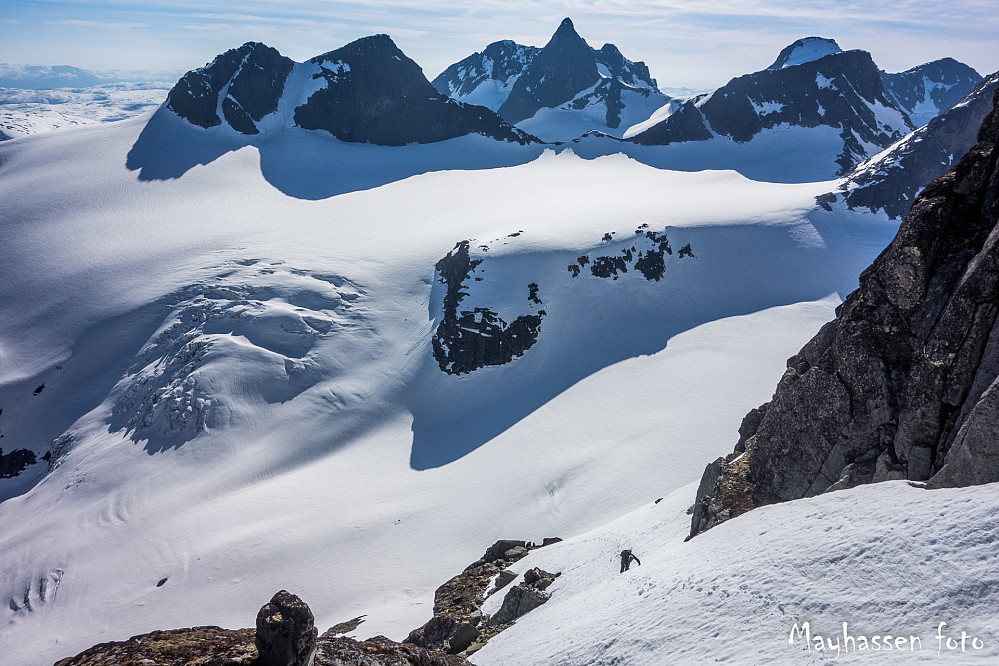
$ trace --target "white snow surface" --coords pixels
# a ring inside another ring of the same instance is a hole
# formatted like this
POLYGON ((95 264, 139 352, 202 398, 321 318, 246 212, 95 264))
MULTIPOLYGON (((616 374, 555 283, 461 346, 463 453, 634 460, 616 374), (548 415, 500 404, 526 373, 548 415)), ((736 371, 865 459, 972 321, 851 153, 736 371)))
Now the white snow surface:
MULTIPOLYGON (((622 92, 622 99, 624 106, 620 113, 620 121, 618 127, 612 128, 607 125, 607 104, 603 101, 592 101, 580 109, 575 108, 575 100, 554 108, 542 108, 533 116, 518 123, 517 127, 548 142, 569 141, 578 137, 591 130, 596 130, 614 137, 630 136, 634 134, 630 128, 648 121, 653 114, 661 112, 668 100, 665 95, 654 93, 645 93, 625 88, 622 92)), ((577 94, 576 99, 582 98, 593 92, 595 86, 577 94)))
MULTIPOLYGON (((648 666, 715 663, 756 664, 899 664, 996 663, 999 658, 999 629, 994 622, 999 601, 996 542, 999 525, 998 485, 927 491, 896 481, 760 508, 684 542, 691 520, 686 513, 697 488, 692 484, 600 528, 531 553, 512 567, 519 574, 535 566, 560 575, 549 589, 551 601, 524 616, 472 657, 478 666, 567 664, 648 666), (618 552, 631 548, 642 563, 619 575, 618 552), (807 622, 811 643, 798 633, 807 622)), ((486 601, 488 610, 496 610, 499 593, 486 601)))
MULTIPOLYGON (((844 148, 841 129, 824 125, 809 128, 782 123, 774 127, 761 130, 750 141, 739 143, 729 137, 717 135, 708 140, 679 142, 663 146, 648 146, 593 136, 585 137, 571 145, 578 155, 588 158, 622 152, 641 162, 658 168, 690 171, 732 169, 749 178, 760 181, 802 183, 831 180, 837 177, 838 166, 835 161, 844 148)), ((869 155, 881 149, 861 142, 869 155)))
MULTIPOLYGON (((251 626, 258 608, 282 587, 303 596, 321 627, 366 613, 360 633, 401 638, 431 617, 433 590, 476 558, 496 539, 579 535, 696 479, 707 462, 731 450, 743 414, 768 399, 788 357, 815 333, 897 229, 882 216, 817 210, 813 196, 831 190, 832 182, 787 185, 752 181, 733 171, 673 172, 650 167, 621 154, 587 159, 470 136, 438 144, 394 148, 348 144, 295 127, 251 141, 222 128, 193 129, 163 109, 149 117, 0 143, 0 312, 0 423, 5 450, 26 446, 40 455, 55 441, 58 464, 39 484, 44 462, 0 487, 0 639, 4 666, 50 663, 100 642, 158 629, 194 625, 251 626), (441 315, 443 286, 434 280, 434 263, 465 238, 483 261, 469 298, 508 313, 527 306, 527 282, 538 282, 546 314, 537 343, 514 362, 455 377, 439 371, 429 341, 441 315), (614 281, 566 272, 577 256, 619 252, 643 225, 668 235, 673 248, 662 282, 645 281, 634 269, 614 281), (695 257, 678 258, 677 250, 689 242, 695 257)), ((260 123, 281 125, 283 107, 260 123)))
POLYGON ((826 56, 843 52, 841 48, 832 40, 815 37, 810 37, 800 40, 782 65, 781 69, 814 61, 826 56))
POLYGON ((130 118, 149 112, 164 102, 171 85, 166 83, 119 83, 80 88, 67 88, 47 90, 34 90, 14 88, 0 88, 0 132, 10 139, 49 131, 130 118))

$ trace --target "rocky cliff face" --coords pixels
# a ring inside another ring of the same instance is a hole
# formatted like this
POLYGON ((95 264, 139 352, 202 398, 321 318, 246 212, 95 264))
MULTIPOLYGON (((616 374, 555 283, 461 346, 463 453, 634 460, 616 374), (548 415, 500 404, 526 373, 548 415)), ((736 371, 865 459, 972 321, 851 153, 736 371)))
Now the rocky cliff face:
POLYGON ((198 126, 208 128, 220 125, 222 121, 218 114, 220 96, 222 113, 229 125, 241 133, 250 135, 260 133, 255 123, 276 110, 288 76, 295 62, 279 54, 277 50, 257 42, 248 42, 238 48, 229 50, 218 56, 206 66, 190 72, 180 79, 168 95, 167 106, 181 117, 198 126))
POLYGON ((313 78, 325 84, 294 111, 294 122, 302 128, 327 131, 341 140, 389 145, 436 142, 476 132, 502 140, 528 144, 533 138, 508 125, 488 109, 451 100, 437 92, 424 76, 420 67, 400 50, 387 35, 376 35, 358 40, 341 48, 313 58, 310 62, 320 68, 313 78))
POLYGON ((717 136, 727 137, 738 143, 748 142, 765 131, 781 126, 812 128, 824 126, 838 129, 843 148, 835 161, 843 174, 873 154, 897 141, 915 128, 906 114, 885 92, 879 71, 868 52, 862 51, 832 52, 812 60, 796 55, 802 48, 785 50, 772 67, 785 60, 782 66, 739 77, 709 95, 690 100, 671 116, 632 138, 634 142, 646 145, 665 145, 679 142, 707 140, 717 136))
POLYGON ((889 151, 857 166, 850 173, 838 192, 820 196, 819 203, 828 209, 838 200, 843 200, 849 208, 866 208, 873 211, 883 210, 892 218, 900 218, 907 213, 920 190, 927 184, 955 164, 974 144, 979 128, 992 106, 992 100, 999 78, 998 72, 979 83, 971 92, 945 113, 934 118, 889 151))
POLYGON ((973 147, 954 169, 926 187, 907 215, 894 241, 860 277, 860 287, 837 309, 837 315, 789 363, 771 402, 746 416, 734 454, 708 465, 694 507, 691 536, 751 508, 892 478, 924 482, 931 488, 999 482, 999 234, 996 230, 999 213, 999 99, 995 99, 973 147))
MULTIPOLYGON (((440 93, 460 100, 474 94, 482 85, 493 81, 499 89, 511 86, 530 64, 541 49, 516 43, 511 40, 502 40, 490 44, 481 52, 475 53, 450 66, 432 81, 432 85, 440 93)), ((484 100, 479 102, 496 111, 506 96, 498 95, 499 104, 491 105, 484 100)))

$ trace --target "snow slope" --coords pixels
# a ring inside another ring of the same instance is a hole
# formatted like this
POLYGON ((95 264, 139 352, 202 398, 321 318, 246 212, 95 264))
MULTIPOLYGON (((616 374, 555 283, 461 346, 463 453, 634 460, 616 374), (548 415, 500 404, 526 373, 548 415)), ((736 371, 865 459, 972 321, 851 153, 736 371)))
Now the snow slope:
POLYGON ((283 586, 309 602, 322 628, 365 612, 362 633, 400 637, 430 617, 433 590, 498 538, 568 537, 593 528, 696 478, 707 461, 729 450, 744 412, 767 399, 789 355, 811 336, 896 229, 881 216, 817 211, 813 199, 831 183, 787 185, 752 182, 732 171, 686 173, 657 170, 620 155, 589 159, 511 146, 500 169, 483 136, 401 148, 349 145, 294 127, 271 141, 230 146, 222 133, 200 146, 177 134, 172 156, 185 168, 154 173, 126 164, 144 129, 145 118, 0 144, 0 221, 6 237, 0 247, 0 427, 5 448, 55 449, 58 463, 38 485, 17 498, 46 471, 42 462, 1 483, 0 566, 0 652, 11 666, 51 662, 97 643, 169 626, 247 626, 262 603, 283 586), (526 302, 526 282, 537 281, 547 314, 536 344, 514 362, 455 377, 439 371, 429 341, 442 313, 443 286, 434 280, 434 263, 467 238, 483 261, 470 297, 507 312, 526 302), (643 226, 668 235, 675 251, 689 243, 695 257, 669 257, 662 281, 649 281, 633 270, 613 281, 565 270, 581 254, 620 253, 643 226), (275 175, 273 156, 300 156, 300 170, 275 175), (364 164, 363 175, 352 175, 344 164, 364 164), (428 172, 430 164, 468 169, 428 172))
MULTIPOLYGON (((666 663, 809 664, 856 663, 898 664, 995 663, 999 658, 999 634, 995 622, 999 593, 995 546, 999 517, 996 485, 928 492, 898 480, 760 508, 683 543, 690 526, 686 511, 697 489, 688 485, 607 525, 564 542, 533 552, 511 568, 521 574, 534 566, 562 574, 548 590, 552 600, 523 617, 473 656, 479 666, 572 664, 654 666, 666 663), (641 559, 641 565, 619 575, 617 554, 628 547, 641 559)), ((496 612, 501 594, 488 598, 483 611, 496 612)))
MULTIPOLYGON (((839 128, 824 126, 809 128, 782 124, 772 128, 763 129, 750 140, 740 143, 727 136, 717 135, 704 141, 685 141, 662 146, 651 146, 619 141, 595 133, 572 142, 572 148, 580 157, 591 158, 622 153, 640 162, 661 169, 692 171, 731 169, 750 179, 778 183, 803 183, 833 180, 839 167, 835 161, 844 148, 839 128)), ((873 154, 880 151, 879 147, 864 143, 864 148, 873 154)))

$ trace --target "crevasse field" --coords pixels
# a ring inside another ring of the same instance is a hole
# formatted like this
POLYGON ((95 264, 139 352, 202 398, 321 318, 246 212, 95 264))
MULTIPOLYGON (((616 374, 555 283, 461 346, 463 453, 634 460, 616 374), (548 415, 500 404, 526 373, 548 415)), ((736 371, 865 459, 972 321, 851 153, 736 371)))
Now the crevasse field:
MULTIPOLYGON (((312 607, 319 629, 365 613, 356 635, 401 638, 431 617, 434 590, 500 538, 567 538, 515 565, 562 571, 551 600, 474 656, 478 664, 660 664, 665 653, 684 663, 827 663, 833 656, 787 640, 793 623, 807 620, 814 631, 920 635, 922 648, 905 656, 937 664, 936 622, 986 638, 983 651, 944 655, 949 660, 999 658, 999 639, 988 623, 999 605, 993 487, 927 493, 895 482, 762 509, 683 544, 695 485, 705 464, 732 449, 744 413, 768 399, 790 356, 817 331, 898 227, 880 215, 818 210, 813 200, 836 182, 758 183, 734 171, 668 171, 619 154, 580 157, 570 148, 520 147, 473 135, 437 144, 390 148, 346 143, 295 128, 248 144, 223 128, 201 131, 163 113, 0 143, 0 444, 56 453, 51 472, 42 461, 0 485, 0 661, 11 666, 51 663, 96 644, 158 629, 211 624, 243 628, 278 588, 296 592, 312 607), (456 376, 440 371, 430 341, 443 312, 444 288, 434 264, 466 239, 479 263, 467 283, 461 308, 488 307, 508 320, 528 307, 528 283, 535 283, 546 313, 536 345, 510 363, 456 376), (633 270, 612 280, 566 270, 581 255, 615 255, 641 241, 645 229, 666 233, 674 250, 658 283, 633 270), (642 567, 618 577, 616 554, 628 546, 643 559, 642 567)), ((899 652, 858 655, 895 664, 899 652)))

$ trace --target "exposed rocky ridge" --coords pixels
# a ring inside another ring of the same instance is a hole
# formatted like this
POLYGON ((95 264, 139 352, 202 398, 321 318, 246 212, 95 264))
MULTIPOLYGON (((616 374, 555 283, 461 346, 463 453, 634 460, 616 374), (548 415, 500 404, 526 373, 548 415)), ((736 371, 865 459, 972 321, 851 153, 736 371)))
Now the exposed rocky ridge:
POLYGON ((317 638, 310 608, 297 596, 282 590, 259 610, 256 629, 230 630, 212 626, 153 632, 133 637, 125 641, 99 644, 73 657, 60 660, 55 666, 211 666, 472 666, 463 657, 410 644, 401 644, 380 636, 361 641, 342 636, 336 626, 317 638))
POLYGON ((432 618, 426 624, 410 633, 405 642, 431 649, 439 649, 450 654, 470 654, 478 650, 492 637, 509 627, 514 620, 547 601, 551 596, 545 591, 559 574, 552 574, 536 568, 525 573, 524 581, 508 591, 501 610, 492 617, 483 616, 481 608, 486 598, 507 586, 518 576, 507 568, 524 557, 532 550, 560 542, 560 538, 546 538, 540 545, 516 540, 500 540, 488 548, 484 555, 437 589, 432 618), (496 585, 490 591, 489 586, 494 580, 496 585))
POLYGON ((962 157, 973 144, 983 120, 992 107, 992 99, 999 77, 997 72, 981 82, 955 106, 914 132, 889 151, 857 166, 840 187, 840 192, 820 196, 818 202, 830 211, 832 203, 842 199, 850 209, 865 208, 874 211, 883 210, 892 218, 901 218, 910 208, 918 193, 925 185, 948 169, 962 157))
POLYGON ((541 49, 537 47, 522 45, 510 40, 501 40, 490 44, 481 52, 477 52, 448 67, 432 81, 432 85, 440 93, 459 100, 471 94, 481 85, 487 81, 495 81, 503 86, 511 85, 530 63, 541 49))
POLYGON ((185 74, 168 94, 167 107, 193 124, 206 128, 220 125, 222 121, 218 114, 219 99, 222 98, 222 113, 229 125, 243 134, 259 134, 254 121, 260 121, 265 115, 276 111, 288 76, 295 63, 274 49, 258 42, 248 42, 236 49, 232 49, 218 56, 208 65, 185 74))
POLYGON ((837 310, 837 316, 791 359, 771 402, 745 417, 735 458, 715 460, 705 471, 694 505, 691 536, 746 509, 892 478, 924 482, 929 489, 999 482, 999 233, 995 233, 999 218, 999 95, 972 148, 955 168, 929 185, 917 199, 891 244, 860 277, 860 286, 837 310), (742 483, 735 478, 749 464, 742 483), (738 490, 725 496, 726 488, 738 490))
POLYGON ((867 52, 856 50, 832 54, 783 69, 769 69, 736 78, 709 95, 689 100, 668 118, 631 138, 633 142, 646 145, 664 145, 679 142, 708 140, 716 136, 728 137, 739 143, 748 142, 762 131, 784 125, 812 128, 822 125, 837 128, 844 147, 836 160, 840 173, 846 173, 857 164, 900 139, 915 128, 905 112, 892 97, 886 95, 879 70, 867 52))
POLYGON ((931 118, 952 107, 970 92, 984 78, 972 68, 950 57, 923 64, 900 73, 880 72, 887 93, 895 99, 899 106, 905 110, 918 128, 925 125, 931 118))
POLYGON ((591 48, 575 30, 571 20, 565 18, 547 45, 541 49, 506 40, 490 44, 483 52, 473 54, 452 65, 434 79, 433 85, 440 92, 459 100, 466 98, 494 109, 508 122, 517 123, 532 117, 543 108, 563 108, 569 110, 579 110, 598 103, 606 104, 606 125, 611 128, 620 127, 622 110, 625 106, 624 91, 629 90, 647 98, 654 95, 667 99, 658 89, 645 63, 629 61, 614 44, 604 44, 599 50, 591 48))
POLYGON ((457 102, 437 92, 424 76, 419 66, 402 52, 387 35, 375 35, 358 40, 299 65, 263 44, 252 41, 218 56, 209 65, 185 74, 170 92, 165 106, 190 123, 207 129, 225 124, 243 135, 259 134, 263 117, 276 111, 285 95, 305 95, 298 89, 286 91, 286 83, 295 67, 308 68, 311 78, 308 98, 284 100, 294 118, 282 120, 306 129, 323 130, 344 141, 394 145, 435 142, 475 133, 525 145, 539 140, 509 125, 487 108, 457 102))

